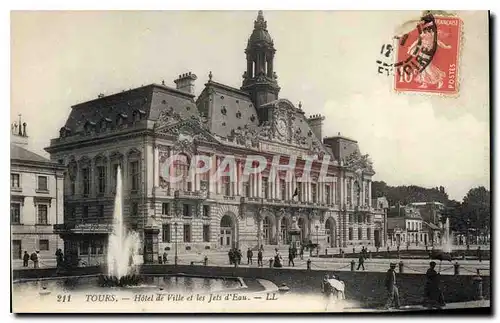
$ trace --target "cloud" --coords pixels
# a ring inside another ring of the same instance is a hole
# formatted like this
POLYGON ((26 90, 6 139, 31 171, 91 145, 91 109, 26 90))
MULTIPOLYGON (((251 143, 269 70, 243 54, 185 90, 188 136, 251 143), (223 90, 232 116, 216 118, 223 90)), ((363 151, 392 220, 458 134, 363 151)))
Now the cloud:
MULTIPOLYGON (((327 117, 326 135, 333 135, 339 132, 358 141, 361 151, 371 155, 377 173, 375 179, 382 180, 392 185, 406 185, 413 184, 428 187, 445 186, 450 198, 461 200, 472 186, 483 185, 489 188, 489 124, 479 121, 469 114, 464 114, 454 119, 436 116, 435 109, 432 104, 409 94, 398 94, 385 89, 355 95, 339 104, 335 101, 330 101, 325 104, 323 114, 327 117)), ((449 105, 440 105, 438 109, 453 109, 453 99, 449 99, 449 105)))

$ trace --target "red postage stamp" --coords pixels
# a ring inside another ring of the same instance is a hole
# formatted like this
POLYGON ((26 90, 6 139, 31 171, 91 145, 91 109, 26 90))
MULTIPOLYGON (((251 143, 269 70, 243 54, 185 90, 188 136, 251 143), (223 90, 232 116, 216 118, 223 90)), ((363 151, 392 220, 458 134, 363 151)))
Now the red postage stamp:
POLYGON ((460 53, 462 22, 459 17, 444 17, 428 16, 423 18, 414 30, 398 39, 394 78, 395 91, 420 92, 448 94, 458 94, 458 62, 460 53))

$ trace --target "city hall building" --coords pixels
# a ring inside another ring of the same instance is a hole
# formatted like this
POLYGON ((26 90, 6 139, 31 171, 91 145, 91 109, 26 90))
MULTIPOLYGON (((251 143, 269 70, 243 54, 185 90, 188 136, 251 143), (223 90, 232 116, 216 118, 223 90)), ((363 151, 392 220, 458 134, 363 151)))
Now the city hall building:
POLYGON ((296 105, 279 95, 280 90, 274 65, 275 48, 262 13, 259 12, 245 52, 246 64, 241 87, 237 88, 216 82, 211 72, 199 97, 194 96, 195 73, 182 74, 175 80, 176 88, 160 84, 152 84, 108 96, 100 95, 97 99, 72 106, 69 116, 59 135, 46 149, 54 160, 67 166, 65 177, 65 224, 56 226, 56 230, 64 240, 66 252, 90 261, 102 261, 106 252, 107 237, 112 227, 117 167, 121 167, 123 176, 124 215, 128 228, 141 234, 145 262, 153 262, 166 250, 177 248, 179 253, 221 251, 235 246, 243 250, 260 246, 286 248, 291 240, 290 229, 299 227, 299 241, 317 243, 322 247, 345 247, 353 245, 386 245, 385 211, 371 200, 371 183, 374 172, 368 156, 361 153, 356 141, 342 136, 322 137, 323 116, 317 115, 307 117, 301 104, 296 105), (251 155, 264 156, 270 163, 275 155, 280 155, 280 164, 287 164, 291 156, 297 156, 293 179, 288 182, 281 171, 275 178, 269 178, 269 167, 259 174, 244 175, 242 171, 246 158, 251 155), (207 174, 192 175, 189 170, 192 159, 199 154, 213 159, 212 167, 216 168, 227 155, 234 156, 236 164, 234 172, 237 182, 229 181, 226 176, 216 182, 207 174), (312 181, 300 181, 306 158, 317 156, 311 167, 312 181), (334 178, 329 183, 318 180, 323 160, 328 160, 327 175, 334 178), (183 180, 174 183, 168 180, 165 169, 169 169, 183 180), (171 164, 166 162, 174 155, 180 156, 171 164))

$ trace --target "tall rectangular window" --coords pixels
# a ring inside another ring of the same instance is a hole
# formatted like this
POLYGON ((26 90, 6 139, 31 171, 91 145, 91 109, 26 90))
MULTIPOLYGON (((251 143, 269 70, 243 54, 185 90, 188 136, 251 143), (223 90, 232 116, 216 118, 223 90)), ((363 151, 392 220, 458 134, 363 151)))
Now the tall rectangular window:
POLYGON ((190 217, 191 215, 191 208, 189 204, 183 204, 183 216, 186 217, 190 217))
POLYGON ((11 223, 14 224, 20 224, 21 222, 21 218, 20 214, 21 204, 19 203, 11 203, 11 210, 10 208, 11 216, 11 223))
POLYGON ((139 190, 139 162, 137 161, 132 161, 130 164, 131 184, 131 191, 136 192, 139 190))
POLYGON ((348 238, 349 240, 353 240, 353 228, 349 228, 348 234, 348 238))
POLYGON ((330 205, 331 203, 331 188, 329 184, 327 185, 325 185, 326 204, 330 205))
POLYGON ((360 228, 358 228, 358 240, 362 240, 362 229, 360 228))
POLYGON ((282 200, 286 200, 287 198, 287 196, 286 183, 284 179, 280 179, 280 183, 281 197, 282 200))
POLYGON ((90 194, 90 169, 88 168, 83 168, 82 171, 82 179, 83 191, 83 195, 84 197, 88 197, 90 194))
POLYGON ((88 206, 84 206, 82 212, 82 218, 84 219, 88 219, 89 215, 89 210, 88 206))
POLYGON ((48 224, 48 206, 45 204, 39 204, 37 205, 38 213, 38 223, 36 224, 48 224))
POLYGON ((367 228, 367 239, 370 240, 371 240, 371 228, 367 228))
POLYGON ((243 187, 243 196, 248 197, 250 197, 250 188, 249 181, 245 181, 242 183, 243 187))
POLYGON ((203 242, 210 242, 210 226, 206 224, 204 225, 203 226, 203 242))
POLYGON ((11 173, 11 188, 20 188, 20 176, 19 174, 11 173))
POLYGON ((296 185, 296 191, 298 195, 298 201, 303 201, 302 194, 302 182, 297 182, 296 185))
POLYGON ((105 193, 106 189, 106 170, 105 166, 98 166, 97 169, 98 189, 98 193, 102 194, 105 193))
POLYGON ((262 197, 268 199, 269 197, 269 182, 267 177, 262 177, 262 197))
POLYGON ((42 251, 48 251, 49 249, 49 240, 45 239, 41 239, 40 241, 39 239, 39 250, 42 251))
POLYGON ((183 227, 183 236, 184 242, 191 242, 191 225, 189 224, 184 224, 183 227))
POLYGON ((162 215, 167 216, 169 215, 169 203, 162 203, 162 215))
POLYGON ((38 176, 38 184, 37 189, 41 191, 47 191, 48 189, 48 185, 47 176, 38 176))
POLYGON ((170 224, 163 224, 162 227, 162 241, 168 243, 172 242, 171 241, 171 228, 170 224))
POLYGON ((222 194, 226 196, 230 196, 231 194, 231 188, 230 177, 228 176, 223 176, 221 177, 222 183, 222 194))
POLYGON ((203 205, 203 217, 210 217, 210 206, 208 205, 203 205))
POLYGON ((315 203, 317 202, 317 185, 315 183, 311 183, 311 192, 312 202, 315 203))

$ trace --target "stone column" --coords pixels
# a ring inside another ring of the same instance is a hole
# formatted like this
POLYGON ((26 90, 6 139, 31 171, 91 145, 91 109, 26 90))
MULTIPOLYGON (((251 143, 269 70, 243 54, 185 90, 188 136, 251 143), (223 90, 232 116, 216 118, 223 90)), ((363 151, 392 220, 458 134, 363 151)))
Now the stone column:
POLYGON ((372 207, 372 187, 371 183, 372 184, 371 180, 369 181, 368 182, 368 192, 369 196, 368 198, 369 206, 372 207))
POLYGON ((257 175, 257 197, 263 197, 262 194, 262 174, 260 173, 258 174, 257 175))
MULTIPOLYGON (((214 176, 215 183, 216 187, 216 194, 221 194, 221 178, 218 177, 220 176, 214 176)), ((215 172, 217 172, 218 169, 221 161, 220 160, 218 156, 215 157, 216 163, 215 161, 216 168, 215 172)))
POLYGON ((231 173, 233 174, 233 178, 234 182, 231 183, 232 191, 232 195, 234 196, 238 195, 238 163, 239 162, 235 161, 234 166, 236 166, 231 168, 231 173))
MULTIPOLYGON (((158 187, 159 185, 159 179, 161 175, 160 173, 159 158, 159 150, 158 146, 155 146, 154 148, 153 159, 154 171, 155 177, 153 181, 154 183, 154 187, 158 187)), ((114 170, 111 170, 111 174, 113 171, 114 170)))

